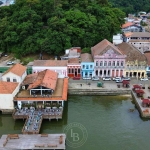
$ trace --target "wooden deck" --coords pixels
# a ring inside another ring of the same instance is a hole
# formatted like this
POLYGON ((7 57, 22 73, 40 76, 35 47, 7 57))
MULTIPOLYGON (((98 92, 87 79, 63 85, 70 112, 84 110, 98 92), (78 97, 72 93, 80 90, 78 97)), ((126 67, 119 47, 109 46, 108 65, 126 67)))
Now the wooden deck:
POLYGON ((25 109, 14 111, 13 116, 14 119, 26 119, 26 121, 23 127, 22 132, 24 134, 39 134, 42 123, 42 120, 45 119, 50 119, 48 120, 55 119, 62 119, 63 109, 64 108, 56 108, 50 109, 52 108, 41 109, 35 110, 34 108, 28 109, 27 108, 25 109))
POLYGON ((0 140, 0 150, 17 149, 49 149, 49 150, 54 149, 63 149, 63 150, 67 147, 65 147, 65 143, 66 135, 64 134, 34 134, 30 135, 20 134, 11 134, 9 135, 2 135, 1 139, 0 140))

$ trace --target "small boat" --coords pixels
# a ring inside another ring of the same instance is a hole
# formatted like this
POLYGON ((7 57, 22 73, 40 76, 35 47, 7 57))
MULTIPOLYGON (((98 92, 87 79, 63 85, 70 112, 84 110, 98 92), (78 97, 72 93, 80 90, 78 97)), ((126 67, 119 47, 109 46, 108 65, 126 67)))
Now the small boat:
POLYGON ((136 110, 131 108, 129 110, 130 112, 134 112, 136 110))

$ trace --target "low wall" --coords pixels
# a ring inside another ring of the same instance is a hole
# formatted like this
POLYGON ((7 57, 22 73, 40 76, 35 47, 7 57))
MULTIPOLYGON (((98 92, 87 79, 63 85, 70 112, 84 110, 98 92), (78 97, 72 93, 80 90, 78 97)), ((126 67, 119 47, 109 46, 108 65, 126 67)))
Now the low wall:
POLYGON ((109 96, 114 95, 127 95, 131 94, 131 89, 68 89, 68 95, 107 95, 105 96, 111 95, 109 96))
POLYGON ((12 114, 14 110, 15 109, 1 109, 0 112, 1 110, 2 114, 12 114))

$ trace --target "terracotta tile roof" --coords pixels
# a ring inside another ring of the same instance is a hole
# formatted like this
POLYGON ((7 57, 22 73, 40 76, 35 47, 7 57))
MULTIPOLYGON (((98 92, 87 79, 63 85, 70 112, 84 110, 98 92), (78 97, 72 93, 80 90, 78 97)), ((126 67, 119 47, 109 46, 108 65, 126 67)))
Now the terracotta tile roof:
POLYGON ((51 67, 60 66, 67 66, 68 60, 34 60, 33 65, 34 66, 53 66, 51 67))
POLYGON ((130 44, 124 42, 122 43, 117 46, 123 54, 127 56, 126 59, 126 61, 134 61, 136 60, 141 61, 146 61, 146 58, 144 54, 143 54, 135 48, 130 44))
POLYGON ((29 85, 28 89, 32 89, 38 87, 38 86, 42 86, 47 88, 55 90, 56 85, 57 81, 58 74, 55 72, 51 70, 47 70, 49 69, 42 71, 37 73, 26 76, 25 80, 23 81, 22 85, 27 85, 27 84, 29 85))
POLYGON ((81 54, 81 62, 93 62, 93 60, 92 55, 88 53, 83 53, 85 54, 81 54))
POLYGON ((79 58, 69 58, 68 61, 68 63, 79 63, 79 58))
POLYGON ((104 51, 106 51, 110 49, 112 49, 118 54, 122 55, 122 54, 117 47, 107 40, 105 39, 99 43, 93 47, 92 46, 91 51, 93 56, 96 55, 102 55, 104 51))
POLYGON ((124 28, 134 25, 132 22, 128 22, 124 24, 120 27, 123 28, 124 28))
POLYGON ((10 82, 0 81, 0 94, 12 94, 14 90, 15 90, 19 83, 14 82, 10 82))
POLYGON ((125 37, 129 37, 134 33, 132 32, 125 32, 124 35, 125 37))
MULTIPOLYGON (((64 78, 63 84, 63 88, 62 93, 60 96, 44 97, 42 97, 42 100, 45 101, 61 101, 62 100, 67 101, 68 87, 68 78, 64 78)), ((16 97, 18 96, 14 97, 14 101, 41 101, 41 97, 40 96, 38 97, 16 97)))
POLYGON ((21 77, 24 73, 26 71, 26 67, 20 64, 15 64, 15 65, 9 68, 3 75, 8 74, 6 73, 10 72, 17 75, 21 77))
POLYGON ((147 65, 150 66, 150 52, 145 52, 144 54, 146 57, 147 61, 147 65))

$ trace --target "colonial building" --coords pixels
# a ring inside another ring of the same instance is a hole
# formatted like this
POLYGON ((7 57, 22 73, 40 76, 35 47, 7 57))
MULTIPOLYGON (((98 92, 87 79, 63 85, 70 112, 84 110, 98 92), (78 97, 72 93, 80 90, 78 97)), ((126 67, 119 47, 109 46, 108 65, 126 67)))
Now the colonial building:
POLYGON ((108 41, 108 40, 105 39, 99 43, 93 47, 92 46, 91 51, 94 61, 94 74, 97 76, 103 77, 107 76, 111 77, 122 76, 124 71, 125 63, 125 61, 126 55, 122 54, 117 47, 108 41))
POLYGON ((70 58, 68 61, 68 66, 67 64, 68 70, 68 77, 72 78, 75 77, 79 77, 80 79, 81 75, 81 65, 79 59, 80 58, 70 58))
POLYGON ((126 22, 128 23, 123 24, 121 27, 122 32, 142 32, 143 31, 142 27, 136 24, 131 22, 126 22))
POLYGON ((21 87, 19 94, 14 97, 14 101, 17 102, 18 107, 21 108, 22 105, 30 103, 31 104, 36 103, 37 106, 47 104, 53 102, 59 103, 62 106, 64 106, 64 101, 68 100, 67 99, 68 82, 68 78, 58 78, 58 73, 54 71, 48 69, 46 70, 28 75, 27 75, 25 79, 22 83, 22 89, 21 87))
POLYGON ((123 76, 130 77, 134 77, 139 78, 144 77, 146 76, 146 72, 147 60, 144 54, 143 54, 131 45, 127 43, 124 42, 120 44, 119 43, 118 47, 121 52, 125 55, 127 56, 126 59, 125 67, 123 76))
POLYGON ((128 32, 130 33, 125 33, 123 37, 124 41, 124 42, 128 42, 129 43, 139 50, 139 51, 143 53, 147 51, 150 51, 150 33, 148 32, 128 32))
POLYGON ((4 113, 9 113, 13 111, 14 109, 14 104, 13 99, 18 92, 19 90, 19 83, 15 82, 12 82, 0 81, 0 111, 2 111, 4 113))
POLYGON ((94 72, 95 74, 94 69, 94 62, 91 54, 85 53, 83 54, 81 54, 81 63, 82 75, 83 79, 85 77, 91 77, 95 76, 94 72))
POLYGON ((32 72, 35 73, 42 71, 47 69, 52 70, 58 73, 58 78, 63 78, 68 76, 67 70, 67 66, 68 60, 34 60, 32 68, 32 72))
POLYGON ((20 64, 15 64, 15 65, 9 68, 2 76, 2 81, 11 82, 18 82, 20 85, 22 81, 23 81, 27 74, 26 71, 26 67, 20 64))

